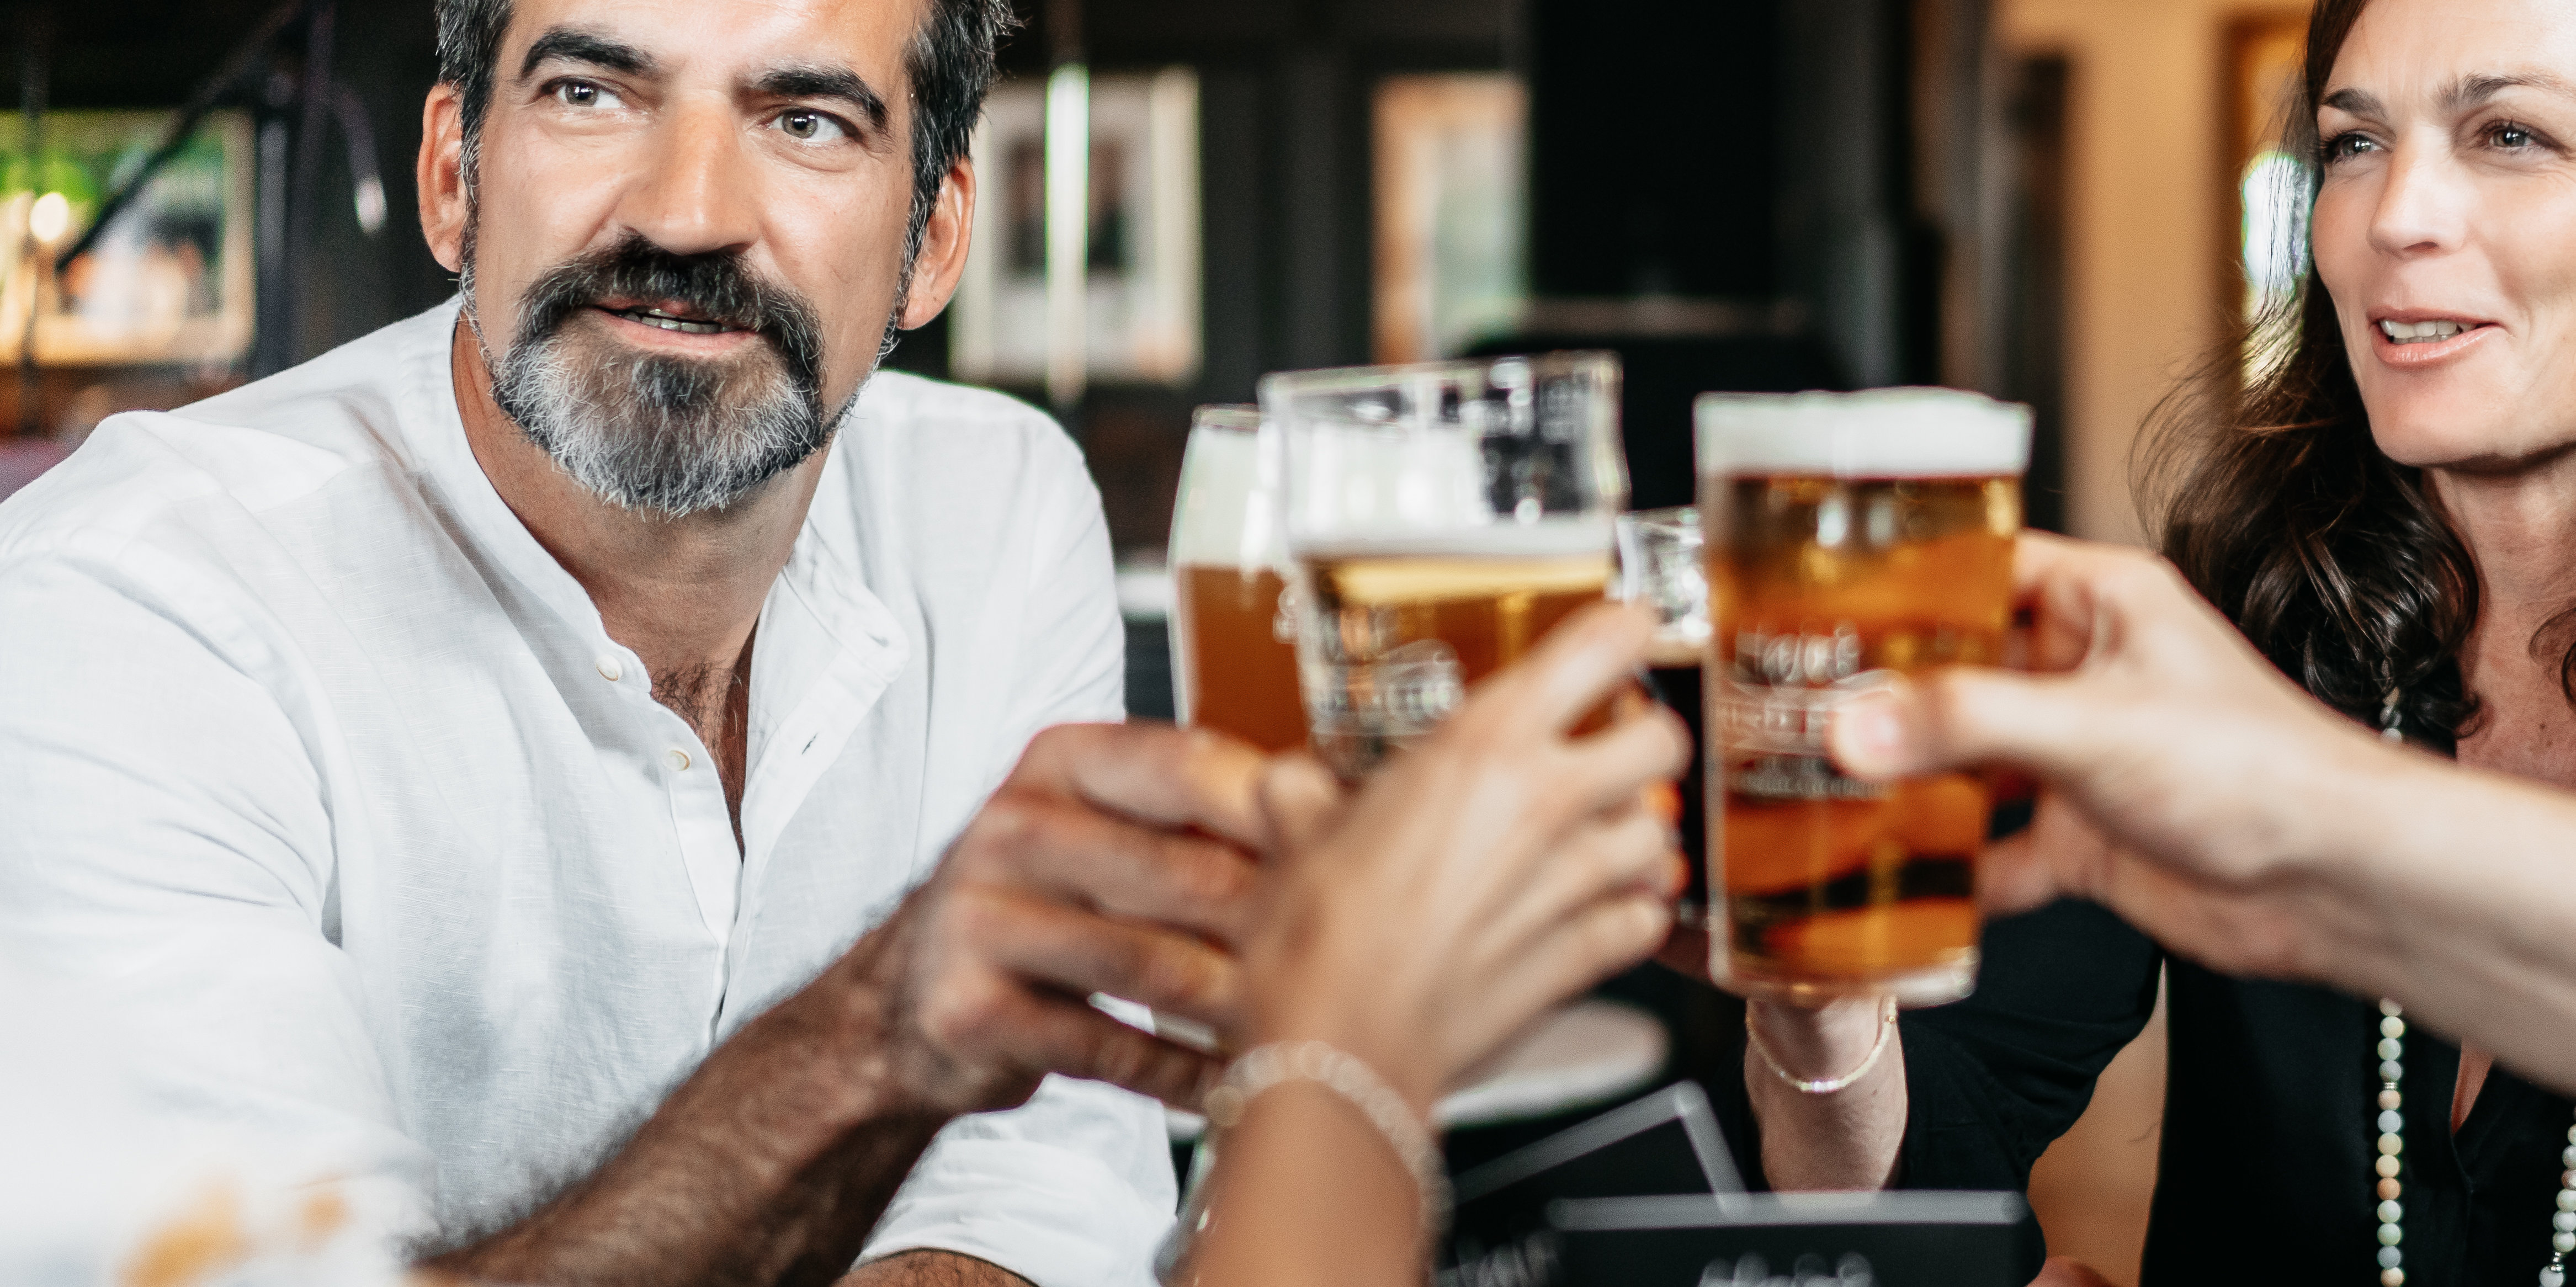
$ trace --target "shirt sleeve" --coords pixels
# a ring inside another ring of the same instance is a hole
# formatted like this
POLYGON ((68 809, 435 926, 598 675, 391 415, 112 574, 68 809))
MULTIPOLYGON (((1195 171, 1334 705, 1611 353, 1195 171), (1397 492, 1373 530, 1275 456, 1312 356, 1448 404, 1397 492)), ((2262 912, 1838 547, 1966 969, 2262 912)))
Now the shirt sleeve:
MULTIPOLYGON (((1161 1104, 1101 1083, 1050 1076, 1021 1109, 961 1118, 936 1137, 885 1212, 862 1260, 925 1248, 955 1251, 994 1263, 1042 1287, 1151 1287, 1151 1255, 1175 1217, 1177 1183, 1161 1104)), ((1034 489, 1023 581, 1002 577, 995 589, 1018 597, 1015 632, 993 760, 996 784, 1041 729, 1066 722, 1117 721, 1123 717, 1125 641, 1116 600, 1109 535, 1096 490, 1069 446, 1055 440, 1063 464, 1034 489)))
POLYGON ((2142 1029, 2154 1010, 2162 954, 2150 940, 2095 904, 2068 902, 1990 924, 1985 935, 1977 991, 1961 1002, 1907 1015, 1902 1022, 1910 1111, 1900 1162, 1899 1186, 1917 1189, 2026 1189, 2033 1163, 2086 1109, 2099 1073, 2142 1029))
POLYGON ((1106 1084, 1049 1076, 1029 1103, 1014 1111, 962 1117, 943 1130, 907 1178, 871 1236, 863 1261, 924 1247, 954 1251, 994 1263, 1041 1287, 1152 1287, 1151 1254, 1173 1222, 1177 1198, 1173 1164, 1159 1104, 1106 1084))
POLYGON ((400 1129, 355 967, 324 930, 335 909, 329 804, 288 702, 253 674, 276 671, 277 653, 224 608, 207 575, 130 546, 111 561, 23 553, 0 566, 0 783, 6 783, 7 824, 0 827, 0 946, 80 990, 142 1043, 131 1075, 116 1083, 104 1109, 131 1120, 204 1123, 256 1138, 271 1156, 300 1158, 312 1176, 339 1175, 396 1194, 397 1233, 427 1233, 431 1154, 400 1129))

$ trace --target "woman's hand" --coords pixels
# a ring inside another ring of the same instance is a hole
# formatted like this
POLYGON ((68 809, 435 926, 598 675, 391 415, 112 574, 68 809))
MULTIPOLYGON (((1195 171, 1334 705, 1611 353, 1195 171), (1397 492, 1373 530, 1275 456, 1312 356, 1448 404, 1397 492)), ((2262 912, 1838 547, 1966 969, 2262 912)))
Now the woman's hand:
POLYGON ((2069 894, 2098 901, 2178 951, 2224 971, 2279 977, 2311 974, 2318 891, 2307 877, 2339 856, 2317 850, 2314 817, 2353 776, 2395 756, 2371 735, 2303 695, 2261 657, 2161 559, 2131 550, 2025 534, 2016 557, 2017 595, 2034 616, 2033 675, 1964 667, 1935 673, 1843 710, 1829 734, 1832 752, 1848 773, 1873 780, 1996 763, 2028 769, 2046 784, 2032 828, 1987 850, 1978 880, 1989 911, 2017 912, 2069 894))
POLYGON ((1650 808, 1644 787, 1682 772, 1688 761, 1687 733, 1670 713, 1641 702, 1596 733, 1569 732, 1627 682, 1643 659, 1653 626, 1633 608, 1602 606, 1567 619, 1521 662, 1489 678, 1424 743, 1392 759, 1355 793, 1344 793, 1316 763, 1302 756, 1279 761, 1265 790, 1284 853, 1268 874, 1242 955, 1253 1042, 1317 1038, 1367 1061, 1420 1112, 1545 1012, 1606 976, 1645 958, 1665 937, 1683 869, 1672 829, 1650 808))

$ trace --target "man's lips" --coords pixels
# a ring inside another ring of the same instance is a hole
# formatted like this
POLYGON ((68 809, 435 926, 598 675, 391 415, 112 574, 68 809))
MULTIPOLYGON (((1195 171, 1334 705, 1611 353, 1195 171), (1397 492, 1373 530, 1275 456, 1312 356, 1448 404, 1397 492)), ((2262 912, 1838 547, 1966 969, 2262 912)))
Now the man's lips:
POLYGON ((749 330, 745 327, 711 317, 672 301, 645 303, 611 300, 597 303, 592 306, 619 319, 670 332, 697 335, 713 335, 749 330))

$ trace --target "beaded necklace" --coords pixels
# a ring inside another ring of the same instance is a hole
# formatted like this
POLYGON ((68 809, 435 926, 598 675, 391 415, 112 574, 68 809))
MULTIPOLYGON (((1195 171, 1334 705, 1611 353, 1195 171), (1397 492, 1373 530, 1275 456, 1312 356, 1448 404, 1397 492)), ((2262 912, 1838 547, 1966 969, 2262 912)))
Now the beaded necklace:
MULTIPOLYGON (((2406 1029, 2399 1004, 2382 998, 2376 1051, 2382 1085, 2377 1097, 2376 1185, 2380 1278, 2381 1287, 2401 1287, 2405 1281, 2402 1250, 2401 1157, 2403 1149, 2403 1039, 2406 1029)), ((2576 1253, 2576 1125, 2571 1125, 2562 1159, 2564 1168, 2552 1220, 2552 1256, 2538 1276, 2539 1287, 2565 1287, 2567 1256, 2576 1253)), ((2389 742, 2402 742, 2399 689, 2389 691, 2381 713, 2381 736, 2389 742)))

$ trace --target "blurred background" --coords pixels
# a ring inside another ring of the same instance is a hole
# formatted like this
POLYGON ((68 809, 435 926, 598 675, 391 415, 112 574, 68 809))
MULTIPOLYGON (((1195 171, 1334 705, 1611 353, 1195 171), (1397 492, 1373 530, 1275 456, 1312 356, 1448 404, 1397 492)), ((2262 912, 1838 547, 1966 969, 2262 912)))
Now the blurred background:
MULTIPOLYGON (((1055 412, 1087 451, 1125 568, 1137 713, 1169 711, 1156 577, 1191 406, 1250 399, 1263 371, 1578 346, 1617 349, 1628 363, 1626 433, 1639 506, 1689 499, 1688 401, 1697 392, 1946 383, 2032 404, 2039 418, 2028 508, 2034 525, 2110 540, 2141 540, 2126 467, 2139 424, 2177 375, 2222 341, 2228 322, 2296 269, 2245 253, 2296 211, 2267 196, 2279 107, 2301 51, 2305 4, 2246 0, 1026 0, 976 147, 984 194, 968 281, 946 316, 903 339, 892 366, 1004 389, 1055 412)), ((433 77, 430 0, 131 0, 0 7, 0 496, 42 472, 110 413, 175 406, 285 367, 439 302, 453 290, 418 234, 411 177, 423 96, 433 77)), ((2054 1245, 2133 1282, 2160 1112, 2162 1036, 2155 1028, 2113 1068, 2088 1119, 2044 1161, 2034 1199, 2054 1245)), ((1720 1019, 1682 1016, 1675 1065, 1726 1050, 1690 1035, 1720 1019)))

